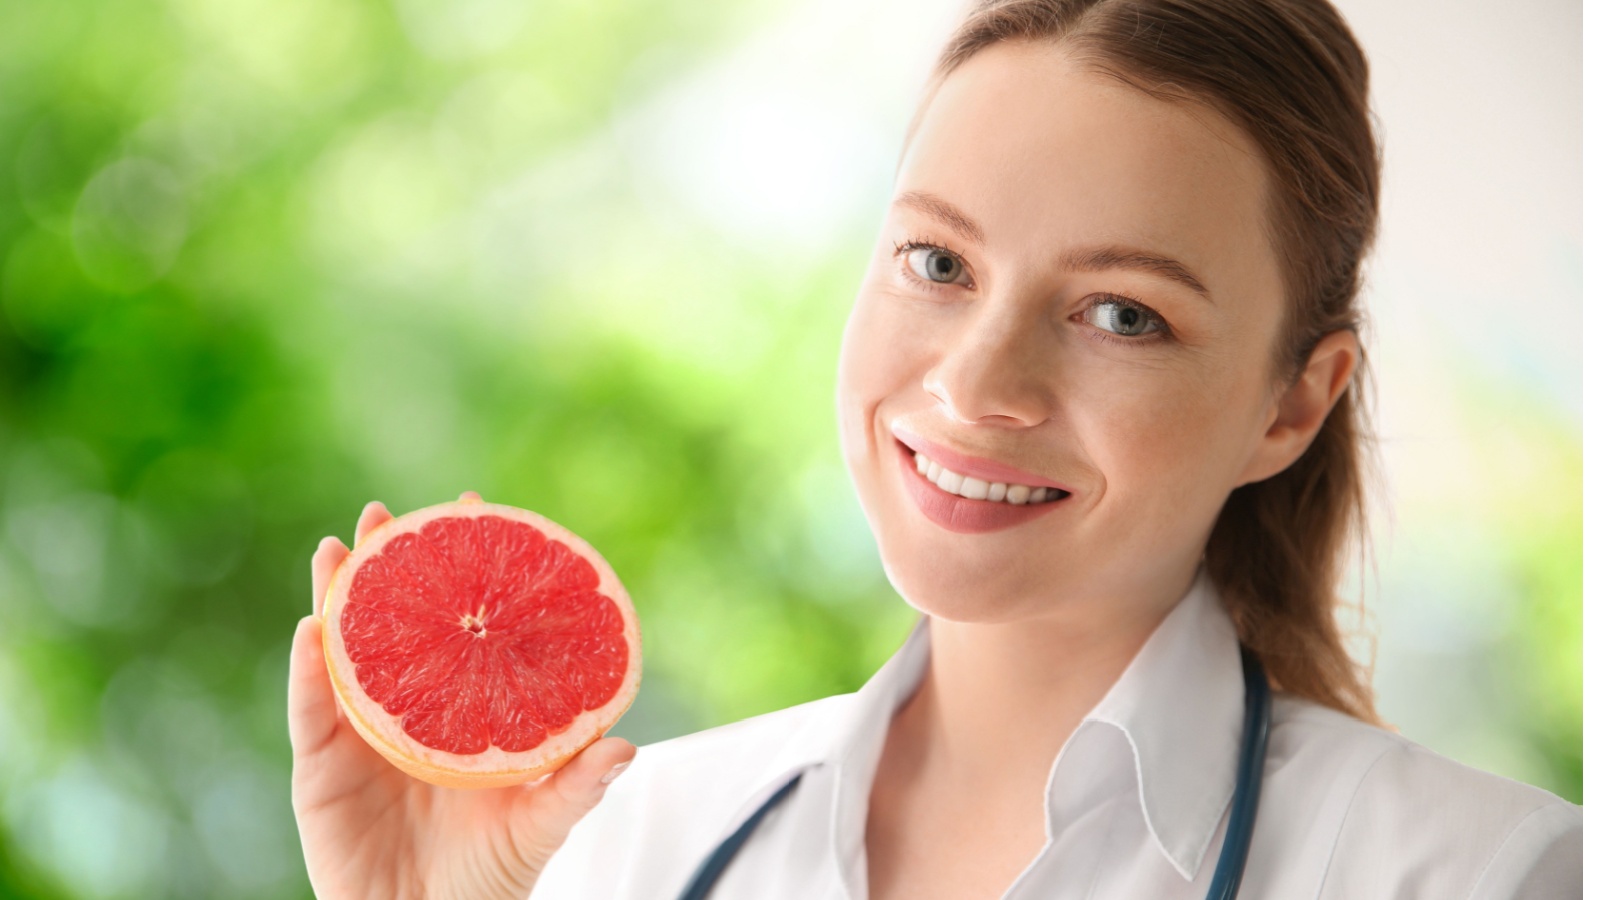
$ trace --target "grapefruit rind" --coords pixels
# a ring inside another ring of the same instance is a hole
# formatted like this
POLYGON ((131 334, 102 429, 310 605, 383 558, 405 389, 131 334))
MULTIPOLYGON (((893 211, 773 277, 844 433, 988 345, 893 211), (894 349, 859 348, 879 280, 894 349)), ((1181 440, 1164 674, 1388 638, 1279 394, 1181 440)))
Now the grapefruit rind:
POLYGON ((363 537, 335 571, 325 597, 322 617, 324 654, 337 699, 357 732, 391 763, 413 777, 436 785, 458 788, 501 787, 533 781, 557 769, 613 726, 636 698, 642 675, 641 643, 635 608, 619 579, 601 555, 575 534, 538 514, 515 507, 469 500, 446 503, 420 509, 383 523, 363 537), (339 617, 352 580, 362 563, 380 551, 393 536, 418 531, 435 518, 498 516, 535 527, 549 539, 564 543, 593 566, 599 578, 598 592, 613 601, 621 614, 630 659, 622 682, 613 698, 601 707, 580 713, 564 731, 553 732, 539 747, 512 754, 492 746, 482 753, 467 756, 429 748, 404 733, 399 720, 361 690, 353 664, 344 649, 339 617))

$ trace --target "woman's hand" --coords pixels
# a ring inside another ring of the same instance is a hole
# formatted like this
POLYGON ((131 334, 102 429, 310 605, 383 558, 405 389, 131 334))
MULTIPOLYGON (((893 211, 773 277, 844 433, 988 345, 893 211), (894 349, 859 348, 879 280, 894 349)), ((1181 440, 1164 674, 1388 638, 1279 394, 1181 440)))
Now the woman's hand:
MULTIPOLYGON (((562 768, 531 784, 497 789, 459 790, 437 787, 408 776, 389 763, 357 734, 337 702, 323 656, 321 605, 335 569, 350 551, 335 537, 323 539, 312 558, 313 614, 301 620, 293 640, 288 701, 289 730, 293 752, 292 800, 310 880, 318 898, 527 898, 546 862, 566 838, 572 827, 600 801, 606 788, 600 777, 633 758, 636 748, 623 738, 603 738, 588 746, 562 768)), ((380 502, 367 505, 356 527, 356 541, 392 517, 380 502)))

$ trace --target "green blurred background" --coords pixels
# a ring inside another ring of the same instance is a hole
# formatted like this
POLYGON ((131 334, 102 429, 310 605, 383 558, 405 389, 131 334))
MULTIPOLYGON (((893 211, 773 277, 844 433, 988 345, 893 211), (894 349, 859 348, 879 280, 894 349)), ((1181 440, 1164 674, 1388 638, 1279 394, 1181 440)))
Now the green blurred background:
MULTIPOLYGON (((648 664, 641 696, 614 732, 642 744, 860 686, 902 640, 915 615, 888 587, 837 451, 831 402, 839 334, 889 191, 895 154, 915 88, 955 10, 953 3, 511 0, 0 0, 0 856, 0 897, 309 897, 289 803, 284 700, 288 638, 310 606, 308 558, 321 535, 349 536, 362 504, 380 498, 398 513, 466 491, 542 512, 584 536, 613 563, 640 608, 648 664)), ((1502 341, 1486 357, 1473 333, 1385 324, 1429 322, 1430 277, 1394 269, 1377 294, 1380 390, 1407 417, 1391 441, 1394 502, 1367 601, 1378 626, 1380 709, 1413 737, 1457 758, 1581 800, 1578 419, 1567 369, 1502 341), (1434 387, 1449 372, 1445 412, 1434 387)), ((1577 306, 1576 231, 1546 259, 1558 302, 1577 306)))

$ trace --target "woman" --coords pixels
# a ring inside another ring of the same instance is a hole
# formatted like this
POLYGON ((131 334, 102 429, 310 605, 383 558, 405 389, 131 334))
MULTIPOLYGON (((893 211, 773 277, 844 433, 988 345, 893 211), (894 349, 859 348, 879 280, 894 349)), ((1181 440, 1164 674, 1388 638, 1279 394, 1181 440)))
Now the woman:
MULTIPOLYGON (((675 897, 700 873, 725 898, 1199 898, 1246 858, 1240 896, 1262 898, 1577 897, 1581 811, 1547 792, 1453 763, 1379 726, 1369 685, 1343 648, 1333 614, 1347 543, 1362 532, 1363 364, 1355 299, 1378 210, 1378 159, 1366 105, 1366 60, 1342 19, 1324 0, 1000 0, 975 7, 947 44, 908 135, 891 204, 845 333, 836 396, 844 453, 892 585, 924 615, 901 650, 861 689, 640 749, 607 737, 537 786, 490 793, 453 793, 410 781, 369 751, 337 717, 320 658, 319 620, 301 622, 290 679, 295 805, 312 880, 322 896, 675 897), (1245 699, 1256 659, 1270 681, 1264 767, 1248 774, 1255 725, 1245 699), (1230 830, 1246 831, 1254 808, 1252 839, 1224 853, 1230 830), (732 856, 705 863, 733 835, 732 856)), ((330 537, 312 561, 317 596, 346 549, 330 537)), ((362 514, 358 536, 389 516, 375 503, 362 514)))

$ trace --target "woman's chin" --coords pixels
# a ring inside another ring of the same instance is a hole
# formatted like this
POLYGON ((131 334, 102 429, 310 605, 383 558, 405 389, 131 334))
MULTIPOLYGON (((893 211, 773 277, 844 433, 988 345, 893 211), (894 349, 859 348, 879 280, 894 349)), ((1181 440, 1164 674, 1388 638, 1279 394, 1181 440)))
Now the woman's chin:
POLYGON ((946 621, 980 624, 996 624, 1031 617, 1048 606, 1049 598, 1041 596, 1042 585, 1018 583, 1012 579, 996 578, 992 572, 964 571, 960 567, 920 560, 913 563, 894 563, 886 559, 883 565, 890 584, 908 605, 921 612, 946 621))

